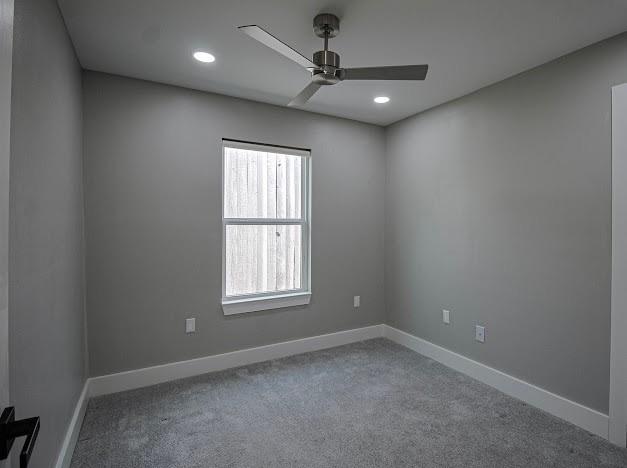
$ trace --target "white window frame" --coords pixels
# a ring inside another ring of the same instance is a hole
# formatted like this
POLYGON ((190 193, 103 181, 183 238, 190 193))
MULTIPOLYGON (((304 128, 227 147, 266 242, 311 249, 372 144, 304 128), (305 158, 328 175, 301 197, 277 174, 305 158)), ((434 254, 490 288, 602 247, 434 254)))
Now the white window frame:
POLYGON ((311 297, 311 269, 310 265, 311 251, 311 222, 310 218, 311 208, 311 154, 310 150, 275 145, 246 142, 237 140, 222 139, 222 192, 221 196, 222 212, 222 307, 224 315, 229 315, 303 305, 309 304, 311 297), (239 225, 289 225, 300 224, 302 252, 301 265, 301 288, 287 291, 277 291, 231 296, 226 296, 226 229, 228 225, 239 225), (302 157, 301 172, 301 218, 296 219, 256 218, 225 218, 224 208, 225 186, 225 168, 226 148, 232 148, 298 156, 302 157))

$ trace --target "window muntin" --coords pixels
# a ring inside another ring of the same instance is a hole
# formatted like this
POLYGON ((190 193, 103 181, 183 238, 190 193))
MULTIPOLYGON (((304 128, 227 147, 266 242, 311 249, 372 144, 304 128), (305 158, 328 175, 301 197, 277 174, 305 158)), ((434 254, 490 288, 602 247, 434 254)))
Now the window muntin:
POLYGON ((308 177, 309 152, 262 145, 225 141, 223 147, 223 300, 231 301, 238 298, 265 297, 293 293, 309 291, 309 274, 308 177))

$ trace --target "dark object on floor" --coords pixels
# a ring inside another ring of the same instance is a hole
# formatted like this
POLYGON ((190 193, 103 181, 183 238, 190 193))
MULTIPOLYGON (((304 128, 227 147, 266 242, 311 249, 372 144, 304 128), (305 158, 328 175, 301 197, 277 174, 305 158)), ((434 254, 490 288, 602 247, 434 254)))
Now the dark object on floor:
POLYGON ((92 399, 89 404, 72 463, 72 468, 95 467, 199 468, 212 467, 516 467, 627 467, 627 452, 600 438, 385 339, 377 339, 281 359, 92 399))

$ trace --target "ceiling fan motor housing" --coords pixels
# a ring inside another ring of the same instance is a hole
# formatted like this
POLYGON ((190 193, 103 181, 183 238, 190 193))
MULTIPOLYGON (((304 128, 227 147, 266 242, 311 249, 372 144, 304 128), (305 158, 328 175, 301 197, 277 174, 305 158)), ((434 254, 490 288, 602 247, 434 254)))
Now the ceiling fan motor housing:
POLYGON ((320 68, 312 71, 313 75, 312 76, 314 82, 323 85, 330 85, 335 84, 340 81, 336 74, 336 72, 340 65, 340 58, 338 54, 330 50, 316 51, 313 56, 313 63, 320 68))

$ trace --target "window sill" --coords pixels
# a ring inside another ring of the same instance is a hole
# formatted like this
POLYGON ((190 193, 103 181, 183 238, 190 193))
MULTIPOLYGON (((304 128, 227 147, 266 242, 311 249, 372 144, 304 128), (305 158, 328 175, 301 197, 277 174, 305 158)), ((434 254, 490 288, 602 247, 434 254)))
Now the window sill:
POLYGON ((239 299, 227 300, 222 300, 222 307, 224 315, 232 315, 251 312, 297 306, 309 304, 311 297, 311 292, 301 292, 297 293, 284 294, 271 296, 239 299))

